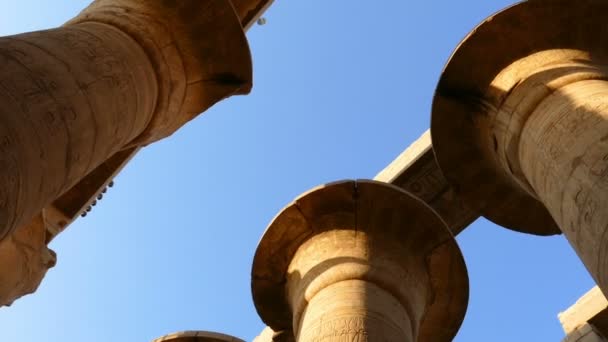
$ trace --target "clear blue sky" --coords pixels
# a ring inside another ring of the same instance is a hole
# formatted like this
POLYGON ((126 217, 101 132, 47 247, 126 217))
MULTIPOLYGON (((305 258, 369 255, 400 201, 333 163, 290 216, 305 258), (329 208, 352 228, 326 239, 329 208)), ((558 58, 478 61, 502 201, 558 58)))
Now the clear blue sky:
MULTIPOLYGON (((136 157, 116 180, 116 185, 87 218, 80 219, 51 244, 58 255, 58 264, 48 274, 38 292, 0 310, 0 340, 19 342, 52 341, 122 342, 147 341, 173 331, 194 329, 219 331, 250 340, 264 328, 252 305, 250 290, 250 266, 257 243, 269 220, 294 197, 317 184, 347 178, 371 178, 429 127, 431 98, 442 67, 459 40, 486 16, 512 3, 506 0, 420 1, 388 0, 377 1, 315 0, 297 1, 277 0, 266 16, 269 22, 264 26, 254 26, 248 35, 254 60, 255 83, 252 95, 230 99, 216 106, 165 141, 149 147, 136 157)), ((514 233, 480 219, 458 237, 470 272, 471 293, 468 314, 456 341, 559 341, 564 336, 556 316, 594 284, 563 237, 541 238, 514 233)), ((89 1, 3 0, 0 13, 0 36, 57 26, 84 8, 89 1)))

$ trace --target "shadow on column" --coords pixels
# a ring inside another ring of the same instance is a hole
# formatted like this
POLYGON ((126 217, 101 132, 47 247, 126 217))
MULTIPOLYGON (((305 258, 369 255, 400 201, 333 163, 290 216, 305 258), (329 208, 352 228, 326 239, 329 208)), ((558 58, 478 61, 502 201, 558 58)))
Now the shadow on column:
POLYGON ((604 40, 608 35, 605 19, 608 14, 608 2, 599 0, 565 1, 525 1, 494 15, 477 27, 460 45, 452 56, 443 73, 434 99, 431 129, 434 151, 439 165, 447 180, 471 208, 497 224, 517 231, 540 235, 564 234, 604 293, 608 293, 608 167, 608 56, 604 40))

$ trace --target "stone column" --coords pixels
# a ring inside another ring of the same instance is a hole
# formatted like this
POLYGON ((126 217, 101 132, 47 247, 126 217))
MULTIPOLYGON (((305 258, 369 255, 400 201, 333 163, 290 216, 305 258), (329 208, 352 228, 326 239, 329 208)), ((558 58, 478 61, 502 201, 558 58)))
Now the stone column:
POLYGON ((262 238, 255 255, 252 273, 252 288, 255 305, 263 321, 275 331, 293 330, 297 341, 451 341, 460 326, 466 310, 468 295, 468 280, 464 262, 453 237, 441 219, 423 202, 395 186, 373 181, 344 181, 323 186, 306 193, 285 208, 272 222, 262 238))
POLYGON ((145 145, 167 136, 216 102, 231 95, 249 92, 251 84, 251 61, 241 22, 229 0, 142 1, 138 0, 97 0, 75 18, 60 28, 0 38, 0 171, 0 240, 18 226, 28 223, 44 207, 117 152, 133 146, 145 145))
POLYGON ((153 342, 245 342, 238 338, 231 336, 219 333, 204 331, 185 331, 183 332, 173 333, 159 338, 154 340, 153 342))
POLYGON ((608 14, 608 2, 597 0, 567 1, 566 0, 523 2, 489 18, 463 41, 445 68, 434 101, 431 131, 437 159, 448 180, 466 200, 468 205, 496 223, 515 230, 542 235, 564 233, 604 293, 608 293, 608 159, 608 83, 607 54, 602 38, 607 36, 605 19, 608 14))

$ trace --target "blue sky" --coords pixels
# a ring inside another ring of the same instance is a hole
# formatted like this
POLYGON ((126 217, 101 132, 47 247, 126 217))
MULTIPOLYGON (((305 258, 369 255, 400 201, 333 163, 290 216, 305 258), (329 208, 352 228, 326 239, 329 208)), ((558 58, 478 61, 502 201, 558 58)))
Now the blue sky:
MULTIPOLYGON (((214 330, 251 340, 264 327, 254 311, 250 293, 250 266, 258 240, 272 217, 297 195, 318 184, 348 178, 372 178, 429 127, 431 98, 442 67, 460 40, 482 19, 513 2, 504 0, 422 1, 387 0, 377 1, 316 0, 296 1, 278 0, 267 13, 268 24, 253 27, 248 35, 254 60, 254 90, 250 96, 232 98, 212 108, 171 137, 142 151, 116 179, 116 184, 89 216, 76 222, 50 245, 58 253, 58 264, 48 274, 38 292, 0 310, 0 340, 20 342, 49 341, 146 341, 177 330, 214 330)), ((514 233, 480 219, 458 237, 469 270, 471 293, 467 316, 456 341, 559 341, 564 336, 556 316, 594 284, 563 236, 543 238, 514 233)), ((3 0, 0 15, 0 36, 58 26, 86 6, 89 1, 3 0)))

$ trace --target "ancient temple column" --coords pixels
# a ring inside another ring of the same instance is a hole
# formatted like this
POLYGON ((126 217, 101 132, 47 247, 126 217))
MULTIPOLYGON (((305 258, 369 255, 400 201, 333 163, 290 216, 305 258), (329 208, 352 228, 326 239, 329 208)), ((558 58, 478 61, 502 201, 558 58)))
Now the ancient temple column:
POLYGON ((238 338, 231 336, 219 333, 204 331, 185 331, 183 332, 173 333, 159 338, 154 340, 153 342, 245 342, 238 338))
POLYGON ((285 208, 272 222, 263 236, 255 255, 252 272, 252 291, 256 308, 263 321, 274 331, 293 331, 297 341, 451 341, 460 326, 466 310, 468 295, 468 280, 464 262, 453 237, 441 219, 423 202, 398 188, 384 183, 369 181, 344 181, 326 185, 307 192, 285 208))
POLYGON ((167 136, 216 102, 231 95, 249 92, 251 84, 251 65, 250 56, 240 19, 229 0, 140 1, 136 0, 96 0, 78 16, 60 28, 0 38, 0 187, 0 240, 16 227, 27 223, 45 206, 114 154, 129 147, 145 145, 167 136))
POLYGON ((603 38, 607 35, 605 19, 608 14, 608 3, 600 0, 566 1, 546 1, 540 0, 521 3, 491 17, 472 32, 460 45, 445 68, 434 99, 431 132, 437 160, 446 177, 471 208, 478 210, 495 223, 515 230, 542 235, 564 233, 604 293, 608 292, 608 165, 608 57, 603 38))

